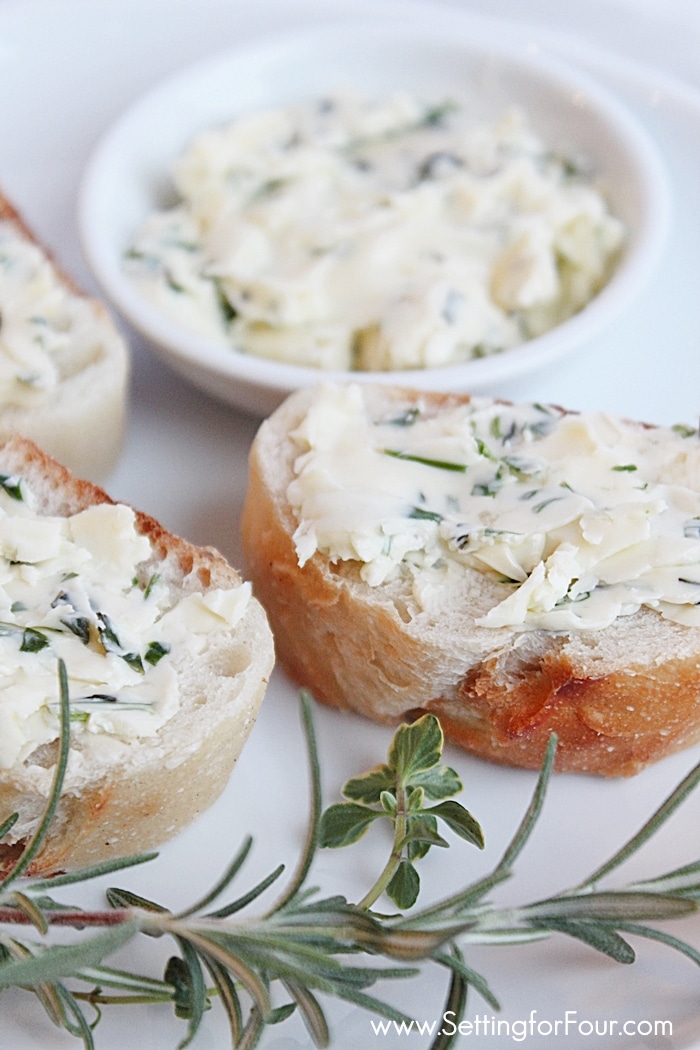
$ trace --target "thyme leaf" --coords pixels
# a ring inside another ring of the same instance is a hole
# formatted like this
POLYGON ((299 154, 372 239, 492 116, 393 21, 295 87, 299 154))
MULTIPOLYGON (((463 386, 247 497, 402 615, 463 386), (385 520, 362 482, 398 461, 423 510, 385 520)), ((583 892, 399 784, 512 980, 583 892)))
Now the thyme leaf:
POLYGON ((408 516, 410 519, 421 520, 427 520, 439 523, 444 520, 443 516, 438 512, 428 510, 417 506, 413 506, 408 516))

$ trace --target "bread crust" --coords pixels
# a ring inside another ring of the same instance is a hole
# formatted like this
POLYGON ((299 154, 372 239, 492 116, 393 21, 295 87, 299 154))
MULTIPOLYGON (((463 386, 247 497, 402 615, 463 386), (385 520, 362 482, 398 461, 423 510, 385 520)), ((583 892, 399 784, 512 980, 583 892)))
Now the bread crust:
POLYGON ((16 433, 27 437, 78 474, 99 481, 105 478, 116 464, 123 444, 129 374, 129 358, 126 343, 103 304, 87 295, 58 264, 52 254, 40 241, 14 206, 0 191, 0 222, 9 223, 21 238, 36 246, 51 264, 60 282, 71 296, 83 302, 89 314, 95 340, 89 360, 74 363, 61 377, 50 398, 34 406, 0 404, 0 441, 16 433))
MULTIPOLYGON (((467 568, 458 607, 433 615, 412 608, 399 582, 372 589, 360 579, 357 563, 331 564, 318 552, 300 569, 292 537, 298 523, 285 497, 296 453, 289 436, 305 412, 311 393, 294 394, 260 429, 251 449, 248 490, 242 520, 242 537, 247 572, 272 624, 279 662, 295 682, 310 689, 319 700, 390 725, 429 710, 438 715, 449 740, 490 761, 527 768, 539 768, 551 732, 559 738, 556 769, 613 776, 630 776, 645 766, 700 740, 700 629, 671 622, 645 608, 603 630, 559 632, 486 628, 475 623, 496 601, 494 586, 484 574, 467 568)), ((432 407, 469 402, 468 396, 419 393, 384 387, 370 395, 392 410, 419 400, 432 407)))
MULTIPOLYGON (((127 753, 107 767, 92 768, 88 777, 68 767, 61 800, 46 843, 29 868, 28 875, 46 875, 151 848, 170 838, 214 802, 226 785, 235 762, 255 722, 274 661, 272 637, 264 611, 256 599, 251 599, 241 621, 227 632, 218 632, 208 650, 195 661, 175 658, 182 706, 153 736, 131 741, 127 753)), ((0 446, 0 471, 21 475, 39 496, 44 513, 66 517, 96 503, 115 503, 100 487, 79 479, 25 439, 15 436, 0 446)), ((204 592, 212 588, 235 588, 243 584, 240 576, 214 548, 199 548, 169 532, 153 518, 136 511, 137 530, 149 538, 154 553, 148 571, 159 570, 179 593, 204 592)), ((0 820, 18 811, 20 827, 36 824, 44 810, 54 768, 38 769, 25 763, 20 769, 0 770, 0 820)), ((0 872, 7 869, 24 846, 26 837, 14 845, 10 836, 0 848, 0 872)))

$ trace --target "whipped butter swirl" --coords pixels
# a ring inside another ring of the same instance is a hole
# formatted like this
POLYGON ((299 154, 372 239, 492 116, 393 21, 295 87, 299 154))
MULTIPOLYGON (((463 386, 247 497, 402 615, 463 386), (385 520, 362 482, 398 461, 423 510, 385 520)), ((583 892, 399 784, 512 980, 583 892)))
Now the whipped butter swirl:
POLYGON ((425 102, 401 92, 377 101, 348 94, 245 115, 229 125, 199 133, 172 166, 178 204, 152 214, 134 237, 125 265, 140 291, 180 326, 248 354, 323 369, 386 371, 447 365, 498 352, 545 332, 581 309, 606 282, 624 241, 623 224, 612 214, 592 172, 559 155, 535 134, 524 115, 515 109, 490 122, 475 118, 469 100, 425 102))
POLYGON ((106 316, 102 319, 90 301, 72 292, 40 248, 20 234, 12 221, 0 220, 0 406, 37 407, 52 398, 59 382, 83 368, 99 354, 102 344, 114 340, 106 316))
POLYGON ((71 731, 79 752, 88 747, 109 756, 119 744, 154 735, 177 711, 180 705, 176 666, 184 648, 194 658, 207 647, 214 632, 227 631, 243 616, 250 596, 249 586, 182 595, 159 576, 148 538, 138 532, 134 513, 127 505, 98 504, 64 518, 37 513, 35 495, 20 477, 3 474, 0 478, 0 768, 10 768, 17 762, 29 761, 58 736, 58 658, 65 660, 69 680, 71 731))
POLYGON ((572 414, 548 405, 508 405, 481 398, 456 407, 400 402, 394 408, 372 409, 362 387, 323 384, 292 438, 299 450, 287 496, 300 522, 293 538, 301 565, 319 551, 332 561, 359 561, 361 578, 373 588, 401 574, 412 577, 414 598, 421 609, 438 600, 447 605, 454 573, 475 569, 503 585, 493 607, 478 621, 484 626, 557 630, 601 628, 645 606, 678 623, 700 626, 700 437, 690 428, 645 427, 602 413, 572 414))

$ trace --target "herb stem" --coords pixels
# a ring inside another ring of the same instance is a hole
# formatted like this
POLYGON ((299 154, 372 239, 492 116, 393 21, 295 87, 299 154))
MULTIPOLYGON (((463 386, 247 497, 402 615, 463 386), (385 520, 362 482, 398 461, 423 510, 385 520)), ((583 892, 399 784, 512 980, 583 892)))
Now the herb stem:
POLYGON ((58 755, 49 800, 40 822, 15 865, 0 882, 0 890, 6 891, 8 886, 27 870, 43 845, 58 808, 64 779, 68 763, 70 744, 70 712, 68 678, 64 660, 58 660, 59 688, 60 729, 58 755))
MULTIPOLYGON (((152 991, 138 995, 113 995, 92 991, 88 992, 72 991, 73 997, 77 1000, 89 1003, 93 1005, 148 1005, 160 1002, 172 1002, 175 994, 171 986, 160 993, 152 991)), ((208 989, 207 994, 212 995, 216 994, 215 989, 208 989)))
MULTIPOLYGON (((88 927, 99 927, 116 926, 134 919, 134 912, 128 909, 120 909, 90 912, 79 910, 62 910, 43 913, 48 925, 70 927, 77 929, 88 927)), ((15 925, 33 925, 30 916, 19 908, 5 907, 0 909, 0 924, 15 925)))
POLYGON ((358 904, 359 909, 368 911, 386 889, 397 871, 403 856, 403 845, 408 829, 408 801, 405 786, 399 782, 396 788, 396 811, 394 817, 394 840, 392 850, 383 870, 374 884, 358 904))

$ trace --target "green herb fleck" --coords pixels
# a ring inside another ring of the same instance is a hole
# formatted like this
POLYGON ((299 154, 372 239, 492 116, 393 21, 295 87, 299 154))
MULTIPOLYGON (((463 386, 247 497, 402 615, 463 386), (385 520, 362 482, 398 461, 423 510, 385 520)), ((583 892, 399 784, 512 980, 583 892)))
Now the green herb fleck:
POLYGON ((69 630, 79 638, 84 645, 89 645, 91 640, 90 621, 85 617, 76 615, 75 617, 69 618, 62 618, 60 622, 69 630))
POLYGON ((289 180, 285 178, 278 177, 267 180, 261 183, 252 194, 248 203, 255 203, 269 198, 278 194, 287 184, 289 180))
POLYGON ((410 519, 432 521, 438 523, 442 522, 444 519, 440 513, 421 508, 417 506, 413 506, 408 516, 410 519))
POLYGON ((420 409, 416 406, 410 406, 402 413, 387 420, 387 425, 398 426, 404 427, 413 425, 421 415, 420 409))
POLYGON ((458 108, 457 104, 452 100, 446 100, 443 102, 427 108, 418 127, 437 127, 442 125, 446 117, 451 113, 455 112, 458 108))
POLYGON ((502 488, 503 484, 502 479, 497 474, 488 482, 475 484, 472 488, 471 494, 474 496, 495 497, 502 488))
POLYGON ((131 668, 139 673, 143 674, 144 672, 143 662, 141 657, 138 653, 132 652, 121 652, 121 657, 131 668))
POLYGON ((170 646, 156 641, 150 643, 143 658, 149 663, 154 666, 166 655, 170 652, 170 646))
POLYGON ((113 625, 107 614, 101 612, 97 612, 98 632, 101 642, 106 651, 116 652, 121 654, 122 647, 113 625))
POLYGON ((23 501, 23 495, 21 487, 21 478, 15 475, 0 474, 0 486, 6 493, 10 497, 18 501, 23 501))
POLYGON ((534 513, 540 513, 548 506, 553 503, 562 499, 564 497, 556 496, 544 500, 532 508, 534 513))
POLYGON ((237 317, 238 313, 228 297, 224 289, 220 279, 214 279, 214 286, 216 294, 217 304, 225 324, 228 325, 237 317))
POLYGON ((23 632, 20 648, 22 652, 34 653, 38 652, 49 646, 49 641, 43 633, 34 628, 28 627, 23 632))
POLYGON ((166 269, 164 271, 165 284, 173 291, 178 294, 183 294, 188 290, 178 281, 177 281, 170 270, 166 269))
POLYGON ((502 461, 506 466, 511 474, 520 480, 528 478, 541 472, 541 468, 534 462, 515 456, 505 456, 502 461))
POLYGON ((144 590, 144 599, 148 599, 150 596, 154 587, 159 581, 161 577, 159 573, 153 573, 150 577, 144 590))
POLYGON ((476 444, 479 455, 492 461, 497 461, 497 457, 480 437, 475 435, 474 439, 476 444))
POLYGON ((144 673, 143 663, 139 654, 127 651, 122 646, 115 629, 109 617, 104 612, 97 612, 97 629, 100 641, 105 651, 114 653, 119 656, 133 669, 140 673, 144 673))
POLYGON ((466 465, 447 461, 437 460, 391 449, 381 449, 383 454, 402 460, 418 463, 427 466, 438 469, 462 473, 467 471, 466 465))

